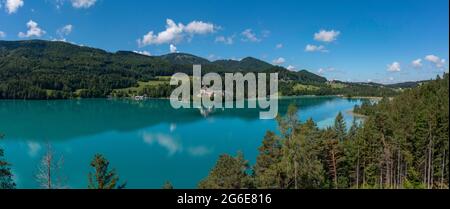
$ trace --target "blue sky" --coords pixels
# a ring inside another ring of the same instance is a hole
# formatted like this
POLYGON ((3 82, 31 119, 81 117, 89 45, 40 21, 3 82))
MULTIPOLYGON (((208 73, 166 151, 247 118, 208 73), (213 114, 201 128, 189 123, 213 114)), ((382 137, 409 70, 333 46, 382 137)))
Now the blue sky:
POLYGON ((102 0, 0 0, 0 39, 5 40, 43 39, 50 40, 61 40, 104 49, 108 51, 126 50, 144 52, 154 55, 166 54, 172 51, 191 53, 213 60, 218 59, 238 59, 251 56, 295 70, 305 69, 332 79, 347 81, 369 81, 388 83, 434 78, 438 74, 448 71, 449 43, 449 0, 380 0, 374 1, 336 0, 318 1, 280 0, 276 1, 262 0, 229 0, 155 1, 133 0, 122 1, 102 0))

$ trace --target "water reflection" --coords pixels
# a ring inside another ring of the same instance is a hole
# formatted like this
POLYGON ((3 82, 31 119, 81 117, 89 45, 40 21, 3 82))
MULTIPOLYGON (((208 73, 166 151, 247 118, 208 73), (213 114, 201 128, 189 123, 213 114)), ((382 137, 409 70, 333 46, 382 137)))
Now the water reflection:
MULTIPOLYGON (((276 121, 272 120, 259 120, 259 109, 217 109, 210 112, 206 118, 200 114, 199 109, 187 109, 173 110, 168 100, 147 100, 143 101, 121 100, 96 100, 42 101, 0 101, 0 132, 5 134, 5 139, 0 144, 5 151, 8 161, 13 164, 12 168, 19 188, 34 188, 38 187, 34 177, 41 157, 45 151, 45 146, 49 141, 56 152, 64 156, 65 162, 63 173, 68 177, 68 188, 87 188, 87 174, 90 170, 89 164, 95 154, 102 153, 110 160, 112 166, 116 168, 122 179, 128 181, 128 188, 160 188, 164 181, 169 180, 178 188, 195 188, 196 184, 207 174, 219 155, 223 153, 234 154, 238 151, 242 151, 251 164, 255 162, 259 147, 266 131, 277 129, 276 121)), ((305 97, 279 100, 279 112, 284 115, 289 104, 294 103, 300 108, 300 117, 303 121, 311 117, 322 127, 332 124, 337 112, 351 109, 353 105, 358 104, 358 100, 349 100, 333 97, 305 97)), ((348 114, 344 114, 347 121, 352 120, 348 114)))
MULTIPOLYGON (((129 132, 153 126, 159 124, 170 124, 170 131, 172 132, 176 129, 178 125, 189 123, 204 119, 205 115, 209 118, 237 118, 243 120, 259 120, 259 109, 219 109, 203 111, 199 114, 199 109, 182 109, 174 110, 170 105, 169 100, 147 100, 143 101, 95 99, 91 100, 38 101, 0 101, 0 127, 2 132, 6 134, 8 139, 16 139, 37 141, 60 140, 65 140, 102 133, 113 131, 124 132, 129 132)), ((319 105, 333 104, 334 101, 341 98, 331 97, 317 97, 304 99, 306 98, 283 99, 279 100, 279 114, 285 114, 287 107, 290 103, 295 103, 300 107, 300 111, 306 111, 319 105)))
POLYGON ((159 134, 145 133, 143 135, 143 140, 146 144, 151 145, 155 143, 164 148, 167 150, 169 155, 172 155, 182 150, 182 147, 180 143, 169 135, 158 133, 159 134))

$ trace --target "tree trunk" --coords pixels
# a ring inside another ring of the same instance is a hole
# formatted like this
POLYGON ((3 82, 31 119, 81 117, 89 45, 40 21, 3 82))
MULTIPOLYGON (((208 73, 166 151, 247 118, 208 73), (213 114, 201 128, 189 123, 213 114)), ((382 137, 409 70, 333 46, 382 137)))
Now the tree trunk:
POLYGON ((359 162, 360 164, 359 160, 360 162, 359 153, 359 146, 358 148, 357 155, 357 159, 356 174, 356 189, 359 189, 359 173, 360 167, 359 162))
MULTIPOLYGON (((428 151, 428 162, 427 179, 427 188, 430 189, 431 189, 431 178, 432 162, 432 151, 433 147, 432 142, 433 144, 432 138, 434 137, 430 136, 429 146, 428 151)), ((430 134, 431 136, 431 133, 430 134)))
POLYGON ((440 184, 441 184, 440 188, 443 189, 444 185, 444 181, 445 167, 446 154, 446 150, 444 148, 444 151, 442 159, 441 174, 441 180, 440 184))
POLYGON ((401 157, 400 148, 398 151, 398 155, 397 170, 396 185, 396 189, 398 189, 400 184, 401 178, 400 180, 401 176, 401 157))
POLYGON ((52 158, 50 154, 47 158, 47 188, 50 189, 52 188, 51 177, 51 172, 52 174, 51 167, 52 161, 51 157, 52 158))
POLYGON ((295 180, 294 178, 295 182, 295 189, 298 189, 297 180, 297 161, 294 162, 295 176, 294 174, 295 180))
POLYGON ((337 179, 337 172, 336 159, 334 149, 333 147, 331 151, 332 156, 332 160, 333 172, 335 188, 336 189, 338 188, 337 179))
POLYGON ((363 162, 363 180, 362 184, 363 188, 364 188, 366 184, 366 180, 365 165, 365 159, 363 162))

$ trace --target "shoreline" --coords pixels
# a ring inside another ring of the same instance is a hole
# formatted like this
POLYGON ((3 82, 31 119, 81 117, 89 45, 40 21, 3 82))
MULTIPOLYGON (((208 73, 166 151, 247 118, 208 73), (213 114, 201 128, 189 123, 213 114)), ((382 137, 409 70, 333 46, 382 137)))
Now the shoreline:
POLYGON ((382 100, 383 98, 384 97, 370 96, 355 96, 351 97, 340 95, 336 95, 339 97, 347 99, 369 99, 378 100, 382 100))
MULTIPOLYGON (((384 98, 382 97, 370 96, 357 96, 351 97, 340 95, 297 95, 295 96, 280 96, 279 95, 278 100, 288 99, 303 98, 324 97, 333 97, 347 99, 365 99, 380 100, 384 98)), ((131 100, 135 100, 134 97, 100 97, 96 98, 76 98, 54 99, 0 99, 0 101, 54 101, 73 100, 82 100, 101 99, 112 100, 116 99, 131 100)), ((163 97, 148 97, 144 99, 142 100, 168 100, 171 98, 163 97)))
MULTIPOLYGON (((75 98, 55 99, 0 99, 0 101, 62 101, 66 100, 67 101, 74 100, 72 101, 83 100, 93 100, 97 99, 114 100, 126 100, 143 101, 141 100, 135 100, 134 97, 99 97, 97 98, 75 98)), ((324 97, 335 97, 344 98, 344 97, 337 95, 299 95, 297 96, 280 96, 279 95, 278 100, 286 99, 303 98, 324 97)), ((170 98, 164 97, 148 97, 142 100, 170 100, 170 98)), ((352 98, 359 99, 355 97, 354 97, 352 98)), ((247 100, 249 99, 244 99, 247 100)))
POLYGON ((357 118, 365 119, 369 117, 368 116, 356 113, 355 113, 353 109, 349 110, 347 110, 346 113, 349 114, 349 115, 354 117, 357 118))

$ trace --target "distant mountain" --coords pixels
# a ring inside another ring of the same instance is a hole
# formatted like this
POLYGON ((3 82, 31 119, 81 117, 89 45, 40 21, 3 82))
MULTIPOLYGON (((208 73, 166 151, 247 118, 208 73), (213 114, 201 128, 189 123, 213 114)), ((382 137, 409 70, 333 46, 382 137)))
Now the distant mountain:
POLYGON ((38 40, 29 40, 25 41, 0 41, 0 98, 43 98, 52 93, 51 97, 62 98, 70 97, 74 92, 80 92, 87 97, 106 96, 114 89, 136 86, 138 81, 144 81, 153 79, 157 76, 170 76, 177 72, 192 74, 192 64, 202 64, 202 72, 216 72, 220 73, 231 72, 263 72, 267 73, 278 72, 280 80, 304 83, 324 83, 327 79, 304 70, 295 73, 282 67, 272 65, 266 62, 250 57, 245 58, 239 61, 231 60, 220 60, 212 62, 204 58, 184 53, 175 53, 159 56, 147 56, 127 51, 119 51, 115 53, 111 53, 104 50, 61 42, 38 40))
POLYGON ((190 65, 192 68, 192 65, 197 64, 203 65, 210 64, 210 61, 206 59, 194 55, 183 53, 172 53, 165 55, 159 56, 157 57, 161 59, 167 61, 172 64, 177 65, 190 65))
POLYGON ((274 67, 274 66, 266 62, 257 59, 252 57, 247 57, 239 61, 233 60, 218 60, 212 63, 226 69, 231 69, 229 70, 233 72, 236 71, 245 71, 243 72, 250 71, 259 72, 268 70, 274 67))
POLYGON ((301 82, 302 81, 325 82, 327 79, 304 70, 297 72, 291 72, 284 68, 272 65, 266 62, 250 57, 245 58, 239 61, 233 60, 219 60, 212 62, 204 58, 189 54, 183 53, 174 53, 158 56, 147 56, 132 52, 126 51, 119 51, 115 53, 110 53, 103 50, 70 44, 65 42, 58 42, 38 40, 31 40, 27 41, 0 41, 0 56, 1 66, 0 70, 6 70, 10 69, 35 70, 49 69, 54 70, 69 70, 67 69, 102 71, 117 70, 120 68, 137 72, 149 73, 150 76, 166 75, 170 75, 176 72, 184 72, 188 73, 192 72, 192 64, 201 64, 205 71, 212 72, 279 72, 284 75, 286 79, 294 79, 301 82))
POLYGON ((392 88, 413 88, 421 85, 425 83, 430 82, 430 80, 426 80, 422 81, 415 81, 405 82, 393 84, 385 85, 386 86, 392 88))
POLYGON ((372 82, 353 82, 353 84, 366 85, 366 86, 381 87, 385 87, 394 89, 407 88, 413 88, 421 85, 425 83, 430 82, 430 80, 424 80, 422 81, 415 81, 403 82, 391 84, 384 84, 372 82))
POLYGON ((316 74, 310 72, 306 70, 299 70, 301 71, 294 73, 298 76, 298 80, 307 80, 311 82, 317 81, 322 82, 326 82, 327 80, 327 79, 323 77, 316 74))

